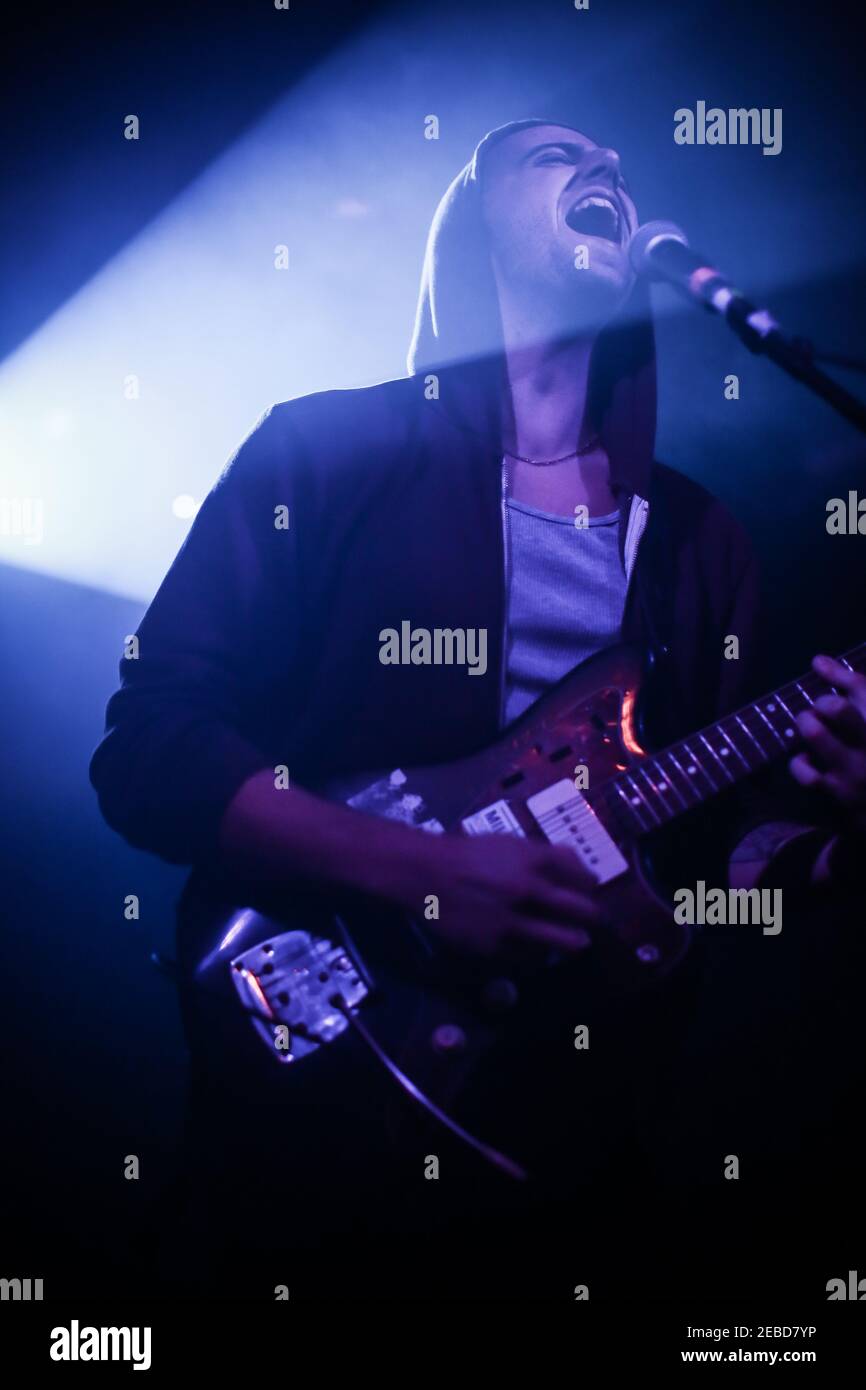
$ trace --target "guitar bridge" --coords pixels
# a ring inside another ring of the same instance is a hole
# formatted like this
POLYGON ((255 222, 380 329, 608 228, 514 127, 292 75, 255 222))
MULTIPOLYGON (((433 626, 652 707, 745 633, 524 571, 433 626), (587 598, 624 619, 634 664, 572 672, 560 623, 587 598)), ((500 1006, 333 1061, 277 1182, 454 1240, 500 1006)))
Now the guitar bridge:
POLYGON ((342 946, 303 931, 295 930, 273 936, 232 959, 231 977, 243 1005, 260 1036, 278 1062, 288 1064, 335 1040, 350 1026, 343 1010, 358 1006, 369 992, 355 965, 342 946))

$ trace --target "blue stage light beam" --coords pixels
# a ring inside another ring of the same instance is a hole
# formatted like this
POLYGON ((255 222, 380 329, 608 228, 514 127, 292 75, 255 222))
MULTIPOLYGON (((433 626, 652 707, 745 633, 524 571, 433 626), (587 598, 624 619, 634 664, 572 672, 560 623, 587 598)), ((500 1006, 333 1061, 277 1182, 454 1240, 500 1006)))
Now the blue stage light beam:
MULTIPOLYGON (((427 227, 439 197, 482 133, 509 119, 534 114, 576 121, 592 137, 621 147, 642 218, 674 217, 707 252, 727 251, 725 266, 749 291, 810 278, 826 246, 838 264, 848 254, 838 237, 828 246, 827 226, 849 226, 857 188, 821 175, 804 196, 801 160, 762 158, 759 150, 674 149, 673 112, 686 96, 743 91, 746 80, 738 44, 708 71, 702 30, 654 7, 634 6, 627 21, 554 7, 543 25, 531 7, 504 8, 467 29, 465 8, 441 6, 391 14, 299 84, 0 367, 0 559, 145 601, 152 595, 225 461, 268 404, 304 393, 403 375, 427 227), (439 119, 439 140, 424 138, 430 115, 439 119), (799 236, 790 237, 792 209, 797 209, 799 236)), ((776 105, 774 92, 755 89, 757 105, 776 105)), ((793 74, 798 58, 779 56, 793 74)), ((684 371, 695 356, 683 349, 684 371)))

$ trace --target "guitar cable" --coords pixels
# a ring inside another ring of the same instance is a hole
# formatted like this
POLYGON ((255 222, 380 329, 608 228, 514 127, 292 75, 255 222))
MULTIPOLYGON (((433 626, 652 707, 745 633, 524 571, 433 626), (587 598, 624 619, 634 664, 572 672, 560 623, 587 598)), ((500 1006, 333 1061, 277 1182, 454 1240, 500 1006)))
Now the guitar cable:
MULTIPOLYGON (((515 1180, 525 1181, 529 1175, 520 1165, 506 1155, 486 1144, 463 1128, 418 1087, 387 1054, 357 1015, 349 1007, 341 995, 335 994, 330 1001, 341 1013, 408 1097, 427 1112, 430 1116, 489 1163, 515 1180)), ((370 991, 375 990, 375 981, 342 915, 335 913, 334 918, 344 948, 370 991)), ((409 924, 419 948, 429 957, 432 953, 432 945, 413 919, 409 917, 409 924)))
MULTIPOLYGON (((408 1098, 427 1112, 434 1121, 441 1125, 484 1160, 513 1180, 526 1181, 529 1175, 517 1162, 467 1131, 425 1094, 383 1049, 340 994, 334 994, 329 1001, 343 1016, 408 1098)), ((342 918, 336 915, 336 922, 344 945, 371 993, 375 984, 342 918)), ((242 1012, 270 1027, 274 1027, 275 1017, 250 1004, 239 1001, 242 1012)), ((194 987, 203 993, 221 999, 221 994, 196 979, 194 987)), ((152 953, 151 960, 162 969, 162 973, 176 975, 175 971, 164 970, 164 961, 153 959, 157 953, 152 953)))
POLYGON ((381 1047, 358 1016, 349 1007, 339 994, 331 997, 330 1002, 338 1009, 409 1098, 426 1110, 433 1119, 488 1162, 511 1178, 520 1181, 527 1181, 528 1175, 520 1165, 500 1151, 485 1143, 467 1131, 428 1097, 397 1065, 381 1047))
MULTIPOLYGON (((514 1180, 523 1181, 528 1180, 528 1174, 517 1162, 473 1135, 461 1126, 417 1086, 388 1055, 353 1011, 340 994, 334 994, 329 1001, 343 1016, 406 1095, 459 1140, 470 1148, 482 1158, 514 1180)), ((274 1026, 275 1018, 249 1004, 241 1004, 242 1011, 252 1018, 258 1019, 270 1027, 274 1026)), ((199 985, 207 993, 217 994, 199 985)))

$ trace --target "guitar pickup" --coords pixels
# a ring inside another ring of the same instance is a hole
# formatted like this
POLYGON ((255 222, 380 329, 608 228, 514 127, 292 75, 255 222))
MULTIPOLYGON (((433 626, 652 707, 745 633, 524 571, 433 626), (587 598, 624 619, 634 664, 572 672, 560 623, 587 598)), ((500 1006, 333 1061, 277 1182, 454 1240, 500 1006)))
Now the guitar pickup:
POLYGON ((607 883, 627 870, 629 865, 619 848, 582 794, 575 789, 572 781, 565 778, 527 799, 526 805, 545 837, 552 843, 566 845, 576 853, 600 884, 607 883))

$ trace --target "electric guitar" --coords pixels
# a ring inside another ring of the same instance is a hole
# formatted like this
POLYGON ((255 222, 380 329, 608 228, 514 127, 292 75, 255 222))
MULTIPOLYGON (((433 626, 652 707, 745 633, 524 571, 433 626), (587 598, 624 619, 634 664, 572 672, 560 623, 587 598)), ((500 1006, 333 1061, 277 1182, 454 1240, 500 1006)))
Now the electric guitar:
MULTIPOLYGON (((795 717, 831 688, 812 672, 652 755, 641 747, 636 721, 642 674, 638 652, 621 645, 600 653, 562 679, 487 748, 458 762, 364 778, 322 792, 364 811, 400 819, 427 833, 518 835, 570 847, 591 872, 611 926, 597 933, 585 959, 567 963, 553 958, 519 972, 444 949, 424 921, 424 886, 419 884, 419 914, 412 923, 369 911, 359 923, 310 909, 295 915, 283 905, 265 910, 192 893, 179 922, 196 945, 188 955, 187 985, 208 995, 228 1056, 255 1046, 273 1065, 305 1070, 309 1058, 338 1057, 350 1045, 369 1048, 403 1093, 490 1162, 514 1176, 524 1176, 521 1164, 472 1134, 461 1105, 483 1060, 510 1042, 547 1037, 559 1011, 571 1009, 590 978, 592 994, 637 990, 669 974, 687 951, 692 928, 678 923, 641 863, 642 839, 792 750, 797 740, 795 717)), ((866 670, 866 643, 840 659, 853 670, 866 670)))

